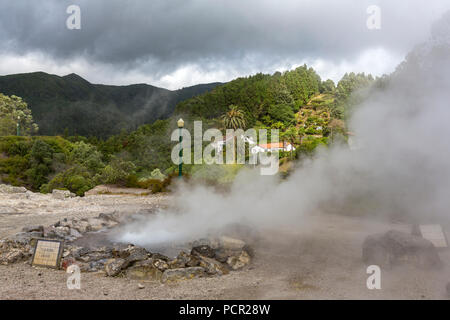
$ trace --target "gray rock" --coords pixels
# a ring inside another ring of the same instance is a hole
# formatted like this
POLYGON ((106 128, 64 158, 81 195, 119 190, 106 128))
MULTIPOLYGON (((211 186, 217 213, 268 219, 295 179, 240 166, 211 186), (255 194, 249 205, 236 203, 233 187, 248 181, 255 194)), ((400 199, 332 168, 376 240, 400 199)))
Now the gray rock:
POLYGON ((162 260, 168 262, 170 259, 166 256, 159 253, 154 253, 150 256, 154 259, 157 259, 162 260))
POLYGON ((244 250, 237 256, 232 256, 228 257, 227 261, 227 265, 231 267, 231 269, 236 270, 240 269, 250 264, 251 259, 249 254, 245 251, 244 250))
POLYGON ((70 234, 69 232, 70 236, 71 236, 75 238, 79 238, 83 236, 82 235, 78 230, 74 228, 70 228, 70 234))
POLYGON ((161 271, 165 271, 165 270, 169 269, 169 266, 167 262, 163 260, 159 259, 156 259, 152 257, 153 265, 161 271))
POLYGON ((146 249, 139 247, 132 247, 128 249, 129 254, 127 258, 126 258, 129 263, 133 263, 134 262, 148 259, 150 254, 149 253, 146 249))
POLYGON ((89 263, 89 267, 87 271, 90 272, 95 272, 103 270, 108 260, 106 259, 100 259, 102 260, 94 261, 93 261, 89 263))
POLYGON ((10 194, 19 193, 26 193, 27 191, 27 189, 23 187, 18 187, 2 184, 0 184, 0 193, 6 193, 10 194))
POLYGON ((225 265, 218 261, 208 257, 200 256, 199 257, 199 266, 204 268, 208 274, 213 275, 222 275, 230 273, 228 269, 225 265))
POLYGON ((152 258, 148 260, 140 261, 136 263, 130 267, 126 270, 126 275, 129 279, 136 280, 159 281, 163 275, 162 271, 155 267, 153 264, 152 258))
POLYGON ((191 267, 198 266, 200 262, 198 258, 196 256, 190 255, 183 251, 181 251, 177 257, 169 262, 169 268, 174 269, 187 267, 191 267))
POLYGON ((190 268, 169 269, 165 271, 162 275, 161 282, 165 283, 169 282, 173 282, 183 280, 187 280, 206 276, 206 274, 205 270, 201 267, 188 267, 190 268))
POLYGON ((131 245, 129 245, 120 243, 118 244, 114 244, 112 247, 112 253, 113 257, 117 258, 121 258, 125 259, 130 255, 130 251, 127 249, 129 249, 131 245))
POLYGON ((363 244, 362 253, 363 261, 367 264, 373 264, 389 268, 396 264, 405 263, 410 263, 423 268, 437 268, 442 266, 442 262, 435 247, 430 241, 414 235, 398 231, 392 230, 384 234, 371 235, 366 238, 363 244))
POLYGON ((191 255, 198 256, 202 256, 210 258, 214 258, 215 254, 215 251, 208 245, 200 245, 202 246, 197 246, 192 248, 191 253, 191 255))
POLYGON ((222 248, 225 250, 237 250, 239 251, 243 249, 246 244, 244 241, 237 239, 225 236, 223 236, 219 238, 220 248, 222 248))
POLYGON ((71 198, 76 196, 76 195, 68 190, 60 190, 54 189, 52 192, 52 196, 54 199, 63 200, 67 198, 71 198))
POLYGON ((109 259, 105 264, 105 271, 107 276, 117 276, 122 270, 128 266, 128 261, 124 260, 126 259, 116 258, 118 259, 109 259))
POLYGON ((0 255, 0 264, 4 264, 5 265, 21 261, 26 257, 23 252, 19 249, 11 249, 10 251, 3 253, 5 254, 0 255))

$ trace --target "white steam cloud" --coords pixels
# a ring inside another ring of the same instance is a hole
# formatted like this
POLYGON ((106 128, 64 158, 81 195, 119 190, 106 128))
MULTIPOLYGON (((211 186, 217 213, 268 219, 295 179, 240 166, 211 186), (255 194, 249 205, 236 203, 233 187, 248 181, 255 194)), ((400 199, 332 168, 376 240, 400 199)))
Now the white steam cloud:
POLYGON ((441 219, 447 218, 450 204, 450 59, 450 13, 434 26, 431 40, 416 48, 389 78, 377 83, 363 104, 357 107, 350 122, 350 129, 355 132, 361 148, 350 151, 347 145, 335 146, 327 150, 319 150, 315 158, 301 163, 287 180, 279 180, 275 177, 259 176, 256 170, 243 170, 238 176, 229 193, 223 194, 203 186, 180 185, 174 196, 173 209, 164 210, 155 215, 124 226, 119 236, 120 240, 147 246, 169 241, 184 241, 202 237, 231 223, 244 223, 256 228, 301 224, 306 215, 319 211, 331 211, 344 214, 373 215, 390 217, 398 216, 409 221, 441 219))

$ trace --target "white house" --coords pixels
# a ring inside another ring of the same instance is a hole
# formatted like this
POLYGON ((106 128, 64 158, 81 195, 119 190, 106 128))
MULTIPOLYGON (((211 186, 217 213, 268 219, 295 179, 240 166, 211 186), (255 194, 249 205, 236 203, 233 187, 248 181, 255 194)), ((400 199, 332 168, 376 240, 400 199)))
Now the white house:
MULTIPOLYGON (((216 152, 222 152, 224 144, 225 146, 227 142, 231 140, 235 137, 234 135, 230 135, 223 138, 223 139, 218 141, 214 141, 212 144, 214 147, 216 152)), ((242 140, 250 145, 256 145, 256 144, 251 137, 243 136, 245 135, 240 135, 238 138, 242 140)))
POLYGON ((285 151, 289 152, 295 150, 295 146, 294 148, 290 143, 283 142, 279 142, 279 143, 260 144, 252 148, 251 151, 254 154, 262 152, 266 152, 285 151))

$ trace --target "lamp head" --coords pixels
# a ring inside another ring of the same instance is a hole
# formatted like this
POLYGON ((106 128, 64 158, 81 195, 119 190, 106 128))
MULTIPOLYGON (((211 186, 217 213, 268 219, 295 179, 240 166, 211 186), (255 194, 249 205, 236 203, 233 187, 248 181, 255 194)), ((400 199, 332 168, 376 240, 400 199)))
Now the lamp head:
POLYGON ((183 119, 180 118, 177 122, 178 128, 183 128, 184 127, 184 123, 183 119))

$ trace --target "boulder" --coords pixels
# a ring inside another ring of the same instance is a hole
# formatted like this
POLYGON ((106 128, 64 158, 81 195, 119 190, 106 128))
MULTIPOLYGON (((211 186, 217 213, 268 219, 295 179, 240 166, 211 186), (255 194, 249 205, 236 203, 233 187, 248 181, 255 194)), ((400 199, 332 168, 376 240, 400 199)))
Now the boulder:
POLYGON ((70 230, 69 235, 74 238, 78 238, 82 237, 82 235, 78 230, 74 228, 70 228, 70 230))
POLYGON ((165 283, 169 282, 173 282, 183 280, 187 280, 195 278, 203 277, 206 275, 205 270, 201 267, 189 267, 189 268, 167 269, 162 275, 161 282, 165 283))
POLYGON ((116 244, 115 243, 112 247, 112 253, 113 257, 117 258, 121 258, 126 259, 130 254, 129 248, 133 245, 131 245, 120 243, 116 244))
POLYGON ((165 271, 165 270, 169 269, 169 266, 167 262, 165 261, 160 259, 156 259, 152 257, 151 259, 153 263, 154 266, 161 271, 165 271))
POLYGON ((10 194, 19 193, 26 193, 27 191, 27 189, 23 187, 18 187, 2 184, 0 184, 0 193, 6 193, 10 194))
POLYGON ((117 212, 112 212, 110 213, 103 213, 99 214, 98 218, 103 220, 106 221, 119 222, 119 217, 117 212))
POLYGON ((71 221, 70 226, 70 227, 75 229, 82 234, 87 232, 92 231, 89 222, 86 220, 75 220, 75 219, 71 221))
POLYGON ((221 275, 228 274, 229 272, 228 268, 223 264, 211 258, 202 256, 199 256, 199 266, 204 268, 209 275, 221 275))
POLYGON ((154 266, 152 259, 148 259, 150 260, 145 260, 136 262, 133 266, 129 267, 126 271, 126 275, 129 279, 136 280, 158 281, 161 279, 163 272, 154 266))
POLYGON ((89 262, 87 270, 89 272, 96 272, 104 270, 105 266, 105 265, 108 261, 108 259, 102 259, 98 260, 89 262))
POLYGON ((423 268, 436 268, 442 266, 442 262, 434 245, 429 241, 420 237, 408 233, 392 230, 382 234, 370 235, 365 240, 363 244, 362 253, 363 261, 367 264, 373 264, 389 268, 394 265, 402 263, 410 263, 423 268))
POLYGON ((244 241, 237 239, 225 236, 223 236, 219 238, 220 249, 221 248, 225 250, 235 250, 239 251, 243 249, 246 244, 244 241))
POLYGON ((86 253, 77 257, 76 259, 83 262, 89 262, 89 263, 101 260, 105 260, 105 261, 112 258, 112 255, 111 250, 106 249, 108 248, 102 247, 104 248, 91 249, 86 253))
POLYGON ((154 259, 157 259, 162 260, 168 262, 170 259, 166 256, 159 253, 154 253, 150 256, 154 259))
POLYGON ((117 276, 122 270, 122 269, 126 268, 128 264, 127 260, 119 258, 115 259, 109 259, 105 264, 105 271, 107 276, 117 276))
POLYGON ((28 258, 27 257, 23 252, 22 250, 18 249, 11 249, 10 251, 3 253, 5 254, 0 255, 0 263, 5 265, 17 262, 24 260, 24 258, 28 258))
POLYGON ((149 258, 149 253, 146 249, 139 247, 131 247, 127 249, 129 254, 128 254, 127 258, 126 258, 129 263, 133 263, 133 262, 145 260, 148 258, 149 258))
POLYGON ((192 242, 191 247, 209 246, 210 247, 213 249, 218 249, 220 244, 220 243, 219 239, 210 237, 211 238, 203 238, 192 242))
POLYGON ((193 247, 191 251, 191 255, 197 256, 201 256, 210 258, 214 258, 215 254, 215 250, 213 249, 208 245, 200 245, 202 246, 197 246, 193 247))
POLYGON ((108 226, 108 223, 105 221, 101 219, 97 218, 89 218, 87 222, 89 226, 88 226, 87 230, 90 231, 98 231, 108 226))
POLYGON ((250 256, 247 252, 243 250, 238 256, 229 256, 226 262, 229 267, 234 270, 237 270, 242 268, 249 264, 251 260, 250 256))
POLYGON ((181 251, 177 257, 169 262, 169 268, 174 269, 178 268, 191 267, 198 266, 199 264, 199 260, 196 256, 190 255, 187 253, 183 251, 181 251))
POLYGON ((76 196, 76 195, 68 190, 60 190, 54 189, 52 192, 52 196, 54 199, 63 200, 67 198, 71 198, 76 196))

